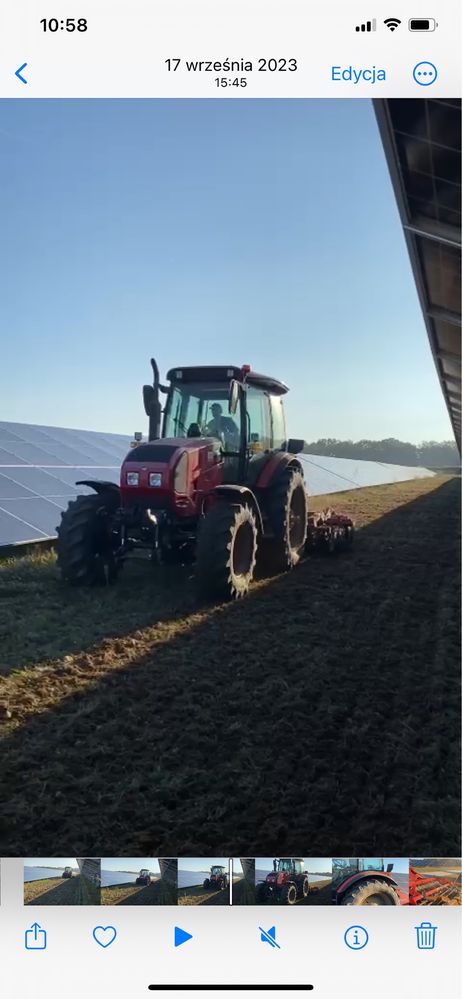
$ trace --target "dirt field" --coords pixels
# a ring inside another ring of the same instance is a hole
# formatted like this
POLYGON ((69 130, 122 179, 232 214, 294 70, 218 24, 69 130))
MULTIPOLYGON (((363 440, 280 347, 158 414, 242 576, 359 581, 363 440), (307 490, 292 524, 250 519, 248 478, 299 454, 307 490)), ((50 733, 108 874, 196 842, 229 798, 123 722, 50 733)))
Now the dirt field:
POLYGON ((310 892, 305 902, 310 905, 332 905, 332 882, 330 878, 310 886, 310 892))
POLYGON ((200 886, 196 886, 184 889, 179 889, 178 894, 178 905, 229 905, 229 888, 222 891, 211 891, 200 886))
POLYGON ((168 905, 177 904, 177 894, 176 889, 167 886, 160 881, 147 886, 139 886, 127 884, 115 885, 109 887, 101 888, 101 905, 168 905))
POLYGON ((81 904, 80 892, 80 879, 78 876, 70 879, 54 878, 50 878, 24 883, 24 904, 57 905, 77 905, 81 904))
POLYGON ((257 584, 246 602, 202 609, 193 602, 188 569, 154 570, 144 563, 127 566, 117 587, 79 592, 62 586, 52 557, 26 559, 0 568, 0 701, 3 715, 0 852, 7 855, 102 852, 105 856, 316 855, 406 855, 410 843, 418 855, 459 855, 458 748, 459 711, 458 582, 457 540, 459 480, 441 477, 326 496, 326 502, 354 515, 360 528, 353 551, 338 558, 312 557, 290 574, 257 584))
POLYGON ((233 882, 233 905, 252 905, 256 904, 256 893, 255 886, 249 883, 245 878, 242 878, 233 882))

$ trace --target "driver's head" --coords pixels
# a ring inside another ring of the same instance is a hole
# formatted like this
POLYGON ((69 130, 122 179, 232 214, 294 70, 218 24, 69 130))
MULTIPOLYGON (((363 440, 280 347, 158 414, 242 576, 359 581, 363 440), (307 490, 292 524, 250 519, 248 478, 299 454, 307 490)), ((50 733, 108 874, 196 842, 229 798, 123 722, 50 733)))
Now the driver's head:
POLYGON ((211 411, 214 419, 217 420, 222 416, 222 411, 223 413, 222 406, 218 403, 212 404, 211 411))

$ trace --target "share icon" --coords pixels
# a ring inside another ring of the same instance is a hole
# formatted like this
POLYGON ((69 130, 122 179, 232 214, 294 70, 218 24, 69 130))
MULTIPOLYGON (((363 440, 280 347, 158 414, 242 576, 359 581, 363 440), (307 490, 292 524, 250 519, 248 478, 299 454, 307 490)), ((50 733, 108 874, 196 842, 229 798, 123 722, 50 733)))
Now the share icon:
POLYGON ((269 943, 271 947, 275 948, 280 949, 280 945, 276 941, 276 930, 275 926, 271 927, 267 932, 262 927, 258 926, 261 934, 261 941, 269 943))

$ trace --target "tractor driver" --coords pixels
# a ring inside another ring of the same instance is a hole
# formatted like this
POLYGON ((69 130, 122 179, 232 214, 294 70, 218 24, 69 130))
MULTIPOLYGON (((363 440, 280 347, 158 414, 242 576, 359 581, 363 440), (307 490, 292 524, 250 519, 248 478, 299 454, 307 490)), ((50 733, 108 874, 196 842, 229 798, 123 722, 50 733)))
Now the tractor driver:
POLYGON ((234 443, 238 441, 239 437, 239 430, 236 424, 232 418, 228 416, 223 416, 223 410, 220 403, 214 403, 211 408, 213 418, 206 426, 207 435, 217 437, 221 439, 224 438, 225 442, 231 441, 234 443))

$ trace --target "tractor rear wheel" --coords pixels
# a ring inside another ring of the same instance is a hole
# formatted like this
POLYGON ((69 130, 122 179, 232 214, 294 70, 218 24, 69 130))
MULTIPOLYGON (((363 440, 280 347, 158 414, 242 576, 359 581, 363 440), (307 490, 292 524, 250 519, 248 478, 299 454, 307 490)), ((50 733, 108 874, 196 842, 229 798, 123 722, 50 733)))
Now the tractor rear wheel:
POLYGON ((115 581, 118 569, 115 553, 117 545, 117 534, 114 538, 114 514, 119 505, 119 494, 115 490, 113 495, 109 493, 104 495, 96 494, 78 496, 76 500, 70 502, 67 509, 63 512, 60 524, 57 529, 57 560, 63 579, 72 585, 105 585, 115 581))
POLYGON ((271 560, 276 571, 286 571, 297 564, 303 552, 306 541, 308 521, 307 496, 304 479, 300 470, 288 467, 276 480, 270 491, 268 506, 268 517, 273 537, 270 543, 271 549, 271 560))
POLYGON ((341 900, 341 905, 400 905, 400 901, 398 895, 393 886, 377 879, 368 879, 346 893, 341 900))
POLYGON ((308 896, 309 892, 309 882, 308 878, 305 878, 302 883, 302 895, 305 899, 308 896))
POLYGON ((255 568, 258 532, 255 514, 250 506, 218 501, 207 512, 200 525, 197 546, 196 577, 199 592, 204 598, 223 599, 238 599, 246 595, 253 577, 255 568))
POLYGON ((295 884, 290 884, 283 887, 280 898, 282 903, 285 904, 292 905, 296 903, 297 899, 297 890, 295 884))

